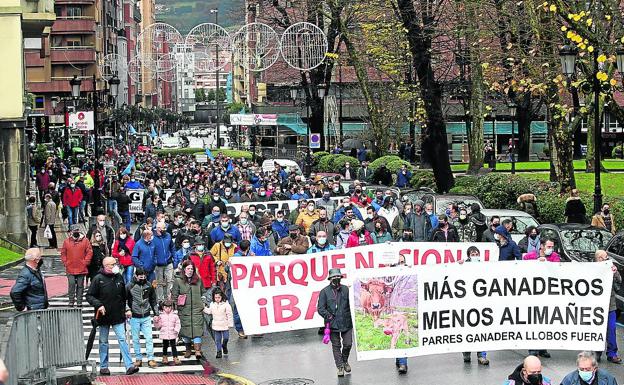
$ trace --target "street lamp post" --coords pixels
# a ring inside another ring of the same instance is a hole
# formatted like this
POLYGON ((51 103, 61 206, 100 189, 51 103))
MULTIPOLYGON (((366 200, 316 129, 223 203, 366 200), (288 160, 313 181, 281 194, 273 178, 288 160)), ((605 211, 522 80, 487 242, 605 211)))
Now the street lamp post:
POLYGON ((515 122, 517 110, 517 105, 512 102, 508 104, 509 112, 511 119, 512 123, 511 132, 511 143, 510 147, 511 163, 511 174, 514 175, 516 170, 515 165, 515 122))
MULTIPOLYGON (((321 100, 321 102, 323 105, 323 111, 325 111, 325 102, 326 88, 325 84, 320 84, 318 90, 318 95, 321 100)), ((323 119, 322 126, 322 133, 323 131, 322 137, 327 138, 327 134, 325 124, 325 119, 323 119)), ((327 147, 328 143, 327 139, 325 142, 325 146, 327 147)), ((308 139, 310 135, 308 131, 308 139)), ((325 148, 326 151, 329 148, 325 148)), ((323 150, 322 148, 321 151, 323 150)))
MULTIPOLYGON (((598 60, 599 54, 599 50, 594 48, 593 55, 593 69, 591 87, 594 94, 594 179, 595 184, 594 191, 594 212, 600 212, 602 208, 601 169, 601 160, 602 132, 600 122, 600 102, 599 97, 602 90, 601 84, 598 75, 600 68, 598 60)), ((576 71, 576 60, 578 51, 574 46, 566 45, 560 49, 559 54, 561 63, 562 71, 567 77, 571 77, 576 71)), ((618 72, 622 73, 624 66, 624 49, 620 48, 616 50, 616 60, 618 72)))
MULTIPOLYGON (((219 98, 220 90, 220 73, 219 66, 220 68, 219 57, 219 48, 218 43, 215 43, 216 57, 216 92, 215 96, 216 104, 216 127, 217 149, 220 149, 220 102, 219 98)), ((218 25, 218 9, 213 9, 209 11, 215 15, 215 24, 218 25)))

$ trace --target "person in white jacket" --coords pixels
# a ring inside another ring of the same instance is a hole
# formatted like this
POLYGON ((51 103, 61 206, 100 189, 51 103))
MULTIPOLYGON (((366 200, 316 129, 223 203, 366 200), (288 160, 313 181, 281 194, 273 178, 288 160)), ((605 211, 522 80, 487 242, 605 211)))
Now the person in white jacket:
POLYGON ((228 354, 228 350, 227 346, 229 339, 229 328, 234 327, 233 318, 233 313, 231 305, 225 299, 224 293, 220 290, 214 290, 212 294, 212 301, 209 306, 204 309, 204 313, 212 315, 212 328, 217 351, 216 358, 221 358, 223 354, 228 354))

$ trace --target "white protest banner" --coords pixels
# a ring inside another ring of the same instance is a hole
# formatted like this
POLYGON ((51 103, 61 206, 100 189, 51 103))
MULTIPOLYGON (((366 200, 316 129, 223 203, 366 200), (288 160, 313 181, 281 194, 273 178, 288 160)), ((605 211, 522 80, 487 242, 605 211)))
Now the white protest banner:
POLYGON ((93 111, 79 111, 77 112, 68 114, 68 124, 72 129, 80 131, 92 131, 94 127, 94 115, 93 111))
POLYGON ((164 195, 165 195, 165 199, 163 201, 163 206, 166 207, 167 207, 168 201, 171 196, 175 193, 176 189, 163 189, 164 195))
POLYGON ((609 303, 613 276, 610 262, 592 263, 554 263, 534 261, 514 261, 516 262, 472 263, 422 266, 417 268, 393 268, 356 271, 350 293, 351 312, 354 326, 354 337, 358 360, 403 357, 445 353, 519 349, 604 350, 609 303))
POLYGON ((196 154, 195 156, 196 162, 201 163, 207 163, 208 161, 208 155, 204 154, 196 154))
MULTIPOLYGON (((255 205, 257 210, 262 211, 268 211, 275 215, 276 211, 282 210, 287 217, 291 211, 297 209, 299 204, 297 200, 285 200, 283 201, 248 202, 242 203, 230 203, 226 205, 227 213, 231 216, 237 216, 241 213, 242 205, 255 205)), ((353 205, 354 209, 358 209, 363 219, 366 217, 366 208, 353 205)), ((336 210, 340 205, 340 201, 345 197, 333 197, 330 199, 336 203, 336 210)), ((317 203, 317 206, 321 206, 319 204, 320 199, 311 199, 317 203)))
POLYGON ((439 243, 394 242, 304 255, 248 257, 231 257, 232 287, 237 307, 246 333, 258 334, 319 327, 323 324, 323 320, 316 312, 316 306, 320 290, 327 285, 328 269, 339 268, 347 275, 348 280, 357 269, 373 269, 389 262, 398 263, 400 255, 404 257, 407 265, 453 263, 466 257, 469 246, 477 246, 484 261, 498 261, 498 247, 493 243, 439 243), (394 260, 390 260, 388 250, 395 256, 394 260))
POLYGON ((129 205, 129 213, 144 213, 143 207, 143 203, 144 189, 126 189, 126 195, 130 196, 131 202, 129 205))

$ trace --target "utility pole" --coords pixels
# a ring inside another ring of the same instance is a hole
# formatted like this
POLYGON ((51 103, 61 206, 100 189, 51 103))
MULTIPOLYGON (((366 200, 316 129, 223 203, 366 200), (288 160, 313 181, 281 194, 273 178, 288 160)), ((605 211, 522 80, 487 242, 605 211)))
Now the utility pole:
MULTIPOLYGON (((215 42, 216 58, 216 93, 215 97, 216 101, 216 127, 217 149, 220 149, 220 88, 220 69, 219 50, 219 46, 218 42, 215 42)), ((211 12, 215 14, 215 24, 218 25, 218 9, 212 9, 211 12)))

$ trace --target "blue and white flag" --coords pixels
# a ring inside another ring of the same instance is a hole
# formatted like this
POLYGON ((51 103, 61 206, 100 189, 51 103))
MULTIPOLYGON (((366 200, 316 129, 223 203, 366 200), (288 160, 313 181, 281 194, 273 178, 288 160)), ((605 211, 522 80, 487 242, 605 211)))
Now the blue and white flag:
POLYGON ((214 161, 215 159, 211 152, 209 148, 206 148, 205 153, 211 161, 214 161))
POLYGON ((151 124, 151 137, 154 138, 158 136, 158 135, 155 129, 154 124, 151 124))
POLYGON ((128 133, 131 135, 136 135, 137 133, 137 132, 133 126, 132 124, 128 124, 128 133))
POLYGON ((135 157, 133 156, 130 161, 129 163, 122 173, 122 175, 128 175, 132 173, 132 170, 135 166, 135 157))

